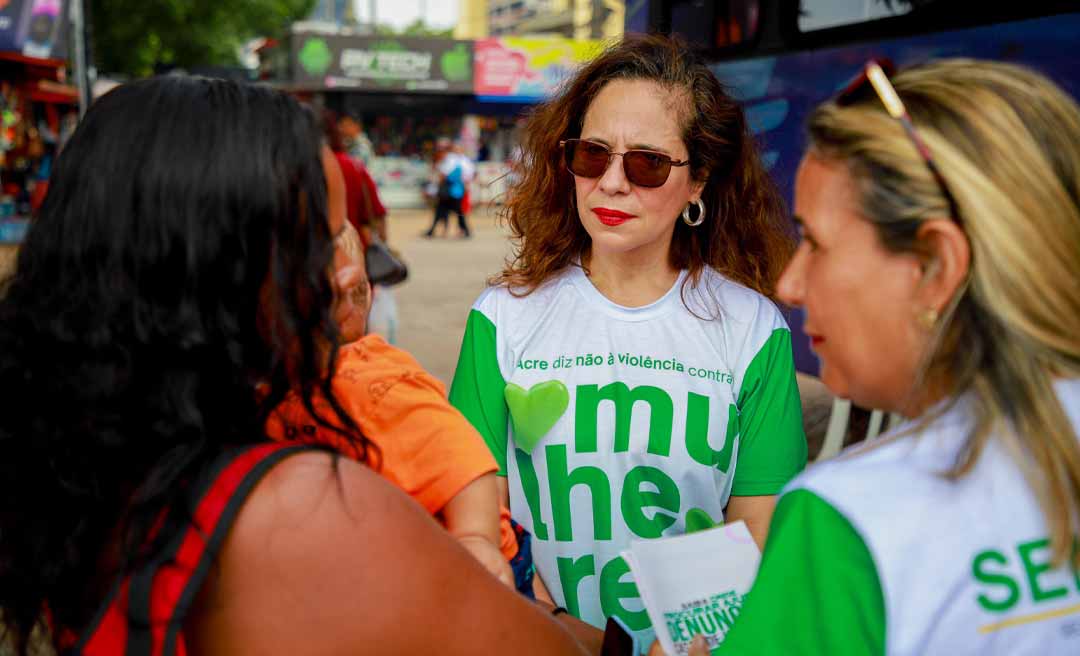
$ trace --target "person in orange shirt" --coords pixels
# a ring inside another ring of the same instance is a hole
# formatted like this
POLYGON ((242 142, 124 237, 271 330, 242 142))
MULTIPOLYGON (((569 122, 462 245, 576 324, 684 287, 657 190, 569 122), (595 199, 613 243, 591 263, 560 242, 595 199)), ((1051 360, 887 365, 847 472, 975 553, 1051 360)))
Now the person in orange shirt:
MULTIPOLYGON (((370 459, 381 475, 406 492, 444 525, 478 561, 504 582, 532 598, 533 570, 528 533, 512 524, 508 510, 499 506, 495 475, 498 466, 480 435, 447 400, 445 387, 408 353, 390 345, 380 335, 364 335, 370 291, 363 265, 363 248, 359 234, 345 218, 345 189, 341 170, 329 151, 324 151, 323 163, 328 189, 327 200, 331 223, 339 230, 335 239, 335 274, 340 292, 335 313, 344 346, 339 349, 332 385, 336 396, 379 452, 370 459)), ((353 444, 331 427, 318 424, 294 391, 274 411, 267 421, 266 434, 274 440, 324 444, 347 456, 362 459, 353 444)), ((335 416, 326 405, 318 408, 320 416, 335 416)), ((316 406, 327 401, 317 398, 316 406)))

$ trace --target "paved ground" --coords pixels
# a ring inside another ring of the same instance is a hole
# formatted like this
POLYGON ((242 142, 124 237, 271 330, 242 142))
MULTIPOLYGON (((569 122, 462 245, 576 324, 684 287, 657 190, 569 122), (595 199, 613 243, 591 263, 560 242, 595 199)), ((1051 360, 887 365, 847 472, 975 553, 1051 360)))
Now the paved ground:
POLYGON ((429 239, 421 236, 430 224, 431 212, 427 210, 392 210, 390 214, 389 235, 391 245, 401 252, 410 268, 409 280, 393 289, 399 309, 398 345, 412 353, 426 369, 448 384, 452 377, 470 306, 485 287, 485 280, 500 270, 505 259, 511 252, 506 229, 496 224, 496 209, 476 209, 470 218, 474 236, 467 240, 457 238, 456 217, 452 221, 451 237, 429 239))

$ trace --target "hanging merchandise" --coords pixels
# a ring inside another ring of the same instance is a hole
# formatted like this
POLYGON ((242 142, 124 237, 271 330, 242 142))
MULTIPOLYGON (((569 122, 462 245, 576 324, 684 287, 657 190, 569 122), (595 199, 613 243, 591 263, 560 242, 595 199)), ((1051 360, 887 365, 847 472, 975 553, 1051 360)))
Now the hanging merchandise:
MULTIPOLYGON (((74 89, 64 84, 63 62, 29 57, 23 54, 0 50, 0 243, 16 243, 21 241, 31 220, 45 199, 53 163, 77 116, 77 95, 74 89)), ((4 36, 2 25, 4 13, 0 11, 0 37, 4 36)), ((49 7, 48 3, 36 3, 40 7, 49 7)))

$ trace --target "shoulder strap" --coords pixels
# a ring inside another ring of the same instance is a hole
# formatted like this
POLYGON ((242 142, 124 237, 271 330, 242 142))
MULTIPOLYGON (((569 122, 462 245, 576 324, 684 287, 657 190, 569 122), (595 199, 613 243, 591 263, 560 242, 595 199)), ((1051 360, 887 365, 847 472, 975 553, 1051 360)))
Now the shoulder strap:
POLYGON ((185 618, 239 511, 250 492, 266 472, 286 457, 311 446, 268 443, 225 452, 201 473, 190 488, 186 508, 171 508, 168 513, 185 519, 178 524, 186 527, 164 542, 162 549, 140 568, 117 583, 100 611, 75 647, 66 653, 87 656, 124 654, 128 656, 182 656, 186 653, 180 633, 185 618), (184 517, 193 508, 194 512, 184 517))

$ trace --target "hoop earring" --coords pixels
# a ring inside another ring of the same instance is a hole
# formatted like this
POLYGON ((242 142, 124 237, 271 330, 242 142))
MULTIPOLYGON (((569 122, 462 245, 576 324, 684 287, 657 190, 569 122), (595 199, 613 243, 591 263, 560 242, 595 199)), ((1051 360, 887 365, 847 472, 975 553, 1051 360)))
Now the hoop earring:
POLYGON ((705 204, 700 198, 692 203, 688 203, 684 209, 681 216, 685 224, 691 227, 695 227, 701 225, 705 219, 705 204), (699 214, 696 220, 691 220, 690 215, 690 209, 691 205, 697 205, 699 212, 699 214))

